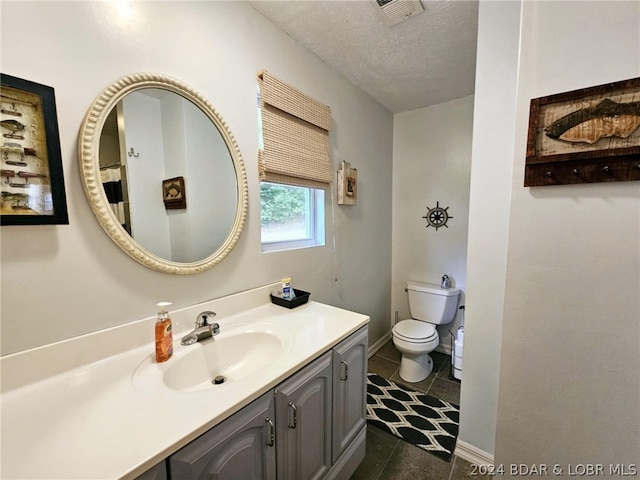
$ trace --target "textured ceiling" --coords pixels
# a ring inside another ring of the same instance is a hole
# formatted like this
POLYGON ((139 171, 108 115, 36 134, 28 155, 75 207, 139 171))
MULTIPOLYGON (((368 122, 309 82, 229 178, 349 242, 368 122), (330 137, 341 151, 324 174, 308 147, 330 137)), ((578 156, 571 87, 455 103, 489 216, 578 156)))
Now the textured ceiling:
POLYGON ((331 0, 319 1, 305 0, 265 1, 251 1, 252 6, 299 43, 311 51, 392 112, 397 113, 440 103, 472 94, 474 90, 478 6, 478 0, 422 0, 425 11, 391 27, 386 25, 375 2, 370 0, 331 0))

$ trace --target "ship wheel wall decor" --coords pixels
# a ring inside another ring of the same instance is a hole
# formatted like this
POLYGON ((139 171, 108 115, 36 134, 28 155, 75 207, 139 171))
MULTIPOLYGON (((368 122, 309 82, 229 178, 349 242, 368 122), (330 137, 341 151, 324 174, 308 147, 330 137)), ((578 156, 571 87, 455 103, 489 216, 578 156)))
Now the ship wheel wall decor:
POLYGON ((439 200, 436 204, 436 207, 432 208, 427 207, 427 215, 423 216, 427 221, 426 229, 430 226, 435 227, 436 231, 443 226, 448 228, 447 223, 449 219, 454 218, 449 215, 447 211, 449 207, 443 208, 439 206, 439 200))

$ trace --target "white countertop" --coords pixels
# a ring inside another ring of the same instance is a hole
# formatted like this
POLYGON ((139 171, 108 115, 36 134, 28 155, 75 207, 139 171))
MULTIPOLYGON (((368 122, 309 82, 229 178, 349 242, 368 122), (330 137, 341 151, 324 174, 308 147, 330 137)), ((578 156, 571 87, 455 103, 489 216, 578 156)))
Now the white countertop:
MULTIPOLYGON (((25 384, 13 381, 16 388, 4 389, 1 398, 1 436, 0 479, 12 479, 129 479, 134 478, 267 391, 322 353, 368 323, 370 317, 312 301, 292 310, 263 302, 263 286, 260 295, 253 294, 260 304, 228 316, 218 315, 221 332, 238 324, 254 321, 267 322, 285 327, 293 335, 288 352, 281 358, 243 379, 196 392, 175 391, 165 387, 141 388, 133 383, 134 370, 153 356, 153 340, 131 349, 62 371, 46 378, 37 378, 37 373, 25 371, 25 376, 35 380, 25 384)), ((117 337, 118 332, 111 331, 100 336, 100 332, 84 338, 82 346, 70 341, 45 351, 32 352, 30 358, 10 358, 2 366, 3 377, 13 378, 21 373, 9 370, 33 368, 35 358, 44 365, 56 361, 62 350, 67 355, 84 355, 88 345, 117 337)), ((190 347, 179 345, 182 332, 174 323, 174 358, 190 347)), ((216 300, 193 308, 216 310, 216 300)), ((144 331, 151 329, 153 319, 146 319, 144 331)))

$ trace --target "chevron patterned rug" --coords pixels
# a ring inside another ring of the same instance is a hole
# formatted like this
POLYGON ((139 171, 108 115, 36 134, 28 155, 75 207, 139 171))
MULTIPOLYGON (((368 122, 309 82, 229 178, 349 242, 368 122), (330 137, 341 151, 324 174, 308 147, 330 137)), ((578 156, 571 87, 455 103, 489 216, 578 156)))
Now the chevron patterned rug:
POLYGON ((375 374, 369 373, 367 380, 367 422, 444 460, 450 461, 454 450, 458 434, 459 420, 459 407, 450 403, 396 384, 375 374))

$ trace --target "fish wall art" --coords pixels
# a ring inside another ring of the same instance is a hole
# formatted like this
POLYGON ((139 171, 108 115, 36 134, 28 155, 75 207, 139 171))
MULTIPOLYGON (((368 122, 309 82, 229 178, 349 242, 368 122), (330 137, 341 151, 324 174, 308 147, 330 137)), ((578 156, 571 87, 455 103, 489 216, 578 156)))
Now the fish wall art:
POLYGON ((538 98, 531 99, 525 170, 525 186, 536 186, 640 180, 640 77, 538 98))
POLYGON ((583 142, 589 144, 593 144, 602 138, 613 137, 628 138, 640 125, 640 101, 624 103, 618 103, 606 98, 593 107, 583 108, 555 120, 544 129, 546 135, 551 138, 571 142, 583 142))

